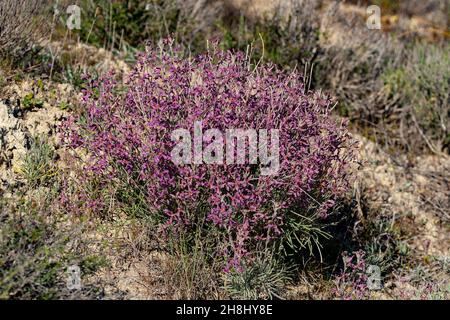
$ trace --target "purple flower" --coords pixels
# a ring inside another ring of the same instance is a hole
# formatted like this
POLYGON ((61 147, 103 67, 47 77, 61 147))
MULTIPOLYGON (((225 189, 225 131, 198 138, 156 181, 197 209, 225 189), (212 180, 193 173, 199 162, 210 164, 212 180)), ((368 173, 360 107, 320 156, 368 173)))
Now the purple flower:
MULTIPOLYGON (((342 196, 349 186, 348 168, 354 159, 346 127, 328 115, 329 100, 319 93, 306 90, 301 75, 296 72, 286 73, 269 64, 259 66, 256 72, 242 54, 215 49, 189 60, 168 51, 151 50, 140 55, 137 64, 128 76, 124 84, 115 82, 113 74, 109 74, 96 81, 92 81, 84 94, 84 116, 76 121, 70 119, 64 127, 68 143, 74 148, 84 148, 90 156, 86 166, 85 183, 95 182, 106 185, 117 181, 143 191, 152 213, 165 216, 163 228, 175 229, 197 224, 213 225, 223 232, 228 256, 227 268, 238 268, 242 258, 250 256, 255 245, 262 240, 269 242, 277 240, 289 227, 285 218, 293 211, 307 213, 314 207, 313 216, 326 217, 338 197, 342 196), (202 120, 204 130, 215 128, 224 131, 231 128, 278 129, 280 134, 280 167, 277 175, 262 176, 258 165, 177 165, 172 162, 170 154, 174 146, 170 136, 175 129, 186 128, 193 134, 193 123, 202 120)), ((97 198, 91 203, 101 212, 102 199, 97 198)), ((101 193, 95 193, 95 197, 102 197, 101 193)))

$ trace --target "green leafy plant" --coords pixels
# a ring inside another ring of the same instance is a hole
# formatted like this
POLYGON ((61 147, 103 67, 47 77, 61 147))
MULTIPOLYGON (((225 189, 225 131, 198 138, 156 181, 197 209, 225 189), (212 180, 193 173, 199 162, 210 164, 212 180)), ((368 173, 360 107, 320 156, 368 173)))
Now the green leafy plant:
POLYGON ((27 93, 22 100, 22 106, 24 110, 30 110, 34 108, 41 108, 43 105, 43 101, 39 99, 36 98, 34 93, 27 93))

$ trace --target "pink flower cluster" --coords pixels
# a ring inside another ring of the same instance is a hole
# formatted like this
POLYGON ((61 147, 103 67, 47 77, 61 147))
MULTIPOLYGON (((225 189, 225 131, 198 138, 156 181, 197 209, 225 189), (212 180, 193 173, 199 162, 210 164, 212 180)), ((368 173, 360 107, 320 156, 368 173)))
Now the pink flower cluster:
POLYGON ((85 114, 79 119, 70 119, 66 131, 73 148, 85 148, 90 157, 85 169, 87 179, 93 177, 106 185, 116 180, 126 181, 131 187, 143 190, 152 214, 163 216, 164 228, 194 228, 199 225, 212 226, 221 230, 224 240, 223 252, 227 252, 229 261, 238 266, 242 258, 250 255, 255 243, 276 241, 289 226, 285 224, 285 216, 292 213, 311 214, 311 206, 317 219, 326 217, 334 205, 334 201, 347 190, 349 179, 348 168, 354 158, 345 122, 334 119, 329 113, 330 101, 317 92, 308 92, 301 76, 296 72, 285 73, 272 65, 261 64, 256 69, 243 52, 226 52, 213 48, 208 53, 192 58, 183 58, 170 48, 160 49, 144 52, 124 83, 115 83, 113 73, 91 83, 84 93, 85 114), (224 132, 227 128, 279 130, 280 152, 280 168, 277 175, 265 176, 260 174, 260 168, 257 164, 209 165, 175 165, 171 159, 171 152, 175 144, 170 135, 177 128, 193 129, 194 121, 202 121, 204 130, 216 128, 224 132))
POLYGON ((370 293, 368 286, 368 277, 366 273, 366 269, 365 252, 361 250, 349 254, 344 251, 342 255, 344 267, 341 273, 336 277, 335 281, 336 287, 333 291, 337 298, 348 300, 356 299, 359 300, 367 298, 370 293))

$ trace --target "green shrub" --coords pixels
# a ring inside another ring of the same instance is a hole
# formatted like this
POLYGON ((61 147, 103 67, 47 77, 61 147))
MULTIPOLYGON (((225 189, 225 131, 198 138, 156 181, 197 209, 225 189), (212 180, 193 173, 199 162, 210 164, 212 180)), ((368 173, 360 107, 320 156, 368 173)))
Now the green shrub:
MULTIPOLYGON (((82 12, 82 23, 80 34, 82 40, 95 45, 111 49, 122 49, 129 46, 136 48, 143 48, 146 41, 157 43, 160 39, 170 36, 183 46, 193 48, 197 46, 196 41, 205 42, 204 34, 198 34, 198 25, 204 24, 194 17, 195 12, 201 12, 202 8, 194 8, 198 1, 160 0, 141 1, 143 0, 113 1, 102 0, 98 1, 84 0, 81 2, 82 12)), ((206 14, 202 13, 201 19, 207 19, 206 14)))
POLYGON ((54 166, 53 160, 55 156, 55 149, 42 137, 37 136, 30 139, 30 148, 25 157, 23 165, 20 171, 31 187, 35 187, 39 185, 43 184, 57 172, 54 166))
POLYGON ((225 285, 224 287, 228 294, 234 299, 250 300, 279 298, 287 283, 291 281, 290 273, 284 265, 269 255, 261 253, 251 264, 246 265, 242 271, 238 272, 234 270, 227 274, 226 273, 225 285))
POLYGON ((2 60, 6 59, 14 63, 19 61, 31 51, 34 43, 38 38, 42 37, 42 25, 41 15, 47 4, 47 0, 38 0, 34 1, 22 0, 1 0, 0 5, 0 56, 2 60))
POLYGON ((9 201, 3 199, 0 204, 0 299, 44 299, 97 298, 102 296, 102 292, 99 287, 85 279, 102 265, 100 258, 89 257, 87 248, 81 240, 82 228, 69 227, 66 220, 57 215, 50 215, 51 197, 47 197, 41 201, 21 198, 9 201), (82 290, 68 290, 66 283, 66 268, 73 264, 81 266, 82 284, 82 290))
POLYGON ((428 148, 434 152, 438 152, 449 147, 448 140, 450 121, 449 95, 450 89, 450 56, 448 47, 419 43, 408 49, 404 65, 396 69, 386 70, 382 76, 383 82, 382 92, 391 100, 395 100, 400 109, 400 120, 403 124, 398 131, 407 139, 404 143, 407 149, 428 148))
POLYGON ((344 17, 337 10, 326 22, 323 30, 320 53, 314 73, 316 86, 329 90, 340 101, 337 109, 341 115, 347 116, 365 132, 387 147, 387 151, 416 153, 426 151, 440 152, 448 147, 449 107, 449 55, 448 44, 433 44, 423 43, 419 40, 409 43, 400 40, 395 35, 369 30, 358 20, 346 25, 341 21, 344 17), (346 35, 352 33, 351 37, 346 35))
POLYGON ((318 52, 318 42, 320 33, 315 1, 307 1, 291 2, 291 10, 287 13, 280 7, 276 7, 272 15, 259 19, 247 17, 242 12, 236 12, 226 15, 227 19, 223 19, 216 24, 220 31, 222 40, 221 45, 224 50, 232 49, 246 51, 248 46, 251 46, 252 52, 252 58, 256 62, 263 58, 276 64, 282 67, 293 68, 297 66, 302 67, 306 65, 311 65, 316 59, 318 52))

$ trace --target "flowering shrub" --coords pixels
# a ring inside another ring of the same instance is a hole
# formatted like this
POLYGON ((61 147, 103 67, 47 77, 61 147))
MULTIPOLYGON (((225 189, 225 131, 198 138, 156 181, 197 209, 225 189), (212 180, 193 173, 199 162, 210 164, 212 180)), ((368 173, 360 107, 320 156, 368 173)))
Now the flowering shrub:
POLYGON ((344 123, 329 116, 329 101, 316 92, 308 92, 299 74, 295 72, 287 74, 270 65, 251 65, 246 54, 221 51, 214 47, 208 53, 192 58, 183 58, 166 43, 158 49, 141 54, 136 65, 124 83, 115 82, 113 73, 96 81, 92 80, 84 93, 85 112, 77 119, 69 119, 65 126, 65 133, 72 147, 86 149, 88 156, 81 185, 97 185, 97 192, 83 194, 86 208, 104 212, 110 208, 108 201, 113 196, 119 203, 124 200, 123 193, 139 195, 136 199, 148 212, 138 212, 154 217, 163 232, 173 232, 203 230, 205 237, 218 234, 216 253, 225 258, 225 268, 240 268, 243 258, 251 259, 253 250, 259 245, 275 245, 276 250, 297 249, 315 243, 319 246, 320 235, 325 235, 321 226, 337 199, 346 191, 349 182, 348 169, 353 160, 352 146, 344 123), (182 128, 190 130, 192 135, 195 121, 202 121, 203 129, 216 128, 224 132, 227 128, 279 130, 280 167, 276 175, 261 175, 261 164, 193 164, 175 165, 170 156, 176 143, 171 138, 172 131, 182 128), (116 184, 115 195, 98 191, 116 184))

